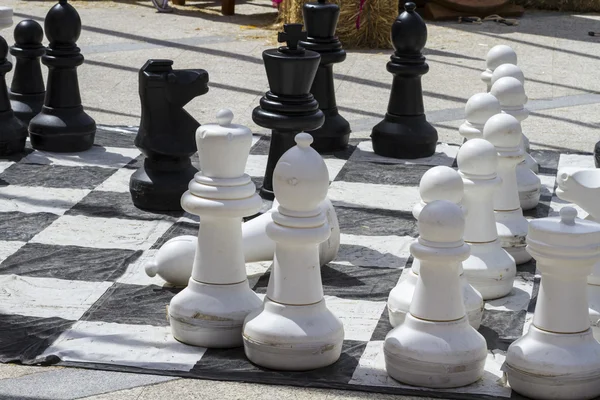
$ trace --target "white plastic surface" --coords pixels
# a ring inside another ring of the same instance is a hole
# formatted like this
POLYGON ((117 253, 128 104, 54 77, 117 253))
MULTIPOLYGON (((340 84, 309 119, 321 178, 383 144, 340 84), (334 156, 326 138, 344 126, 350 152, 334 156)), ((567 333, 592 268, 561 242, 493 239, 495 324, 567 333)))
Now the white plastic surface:
POLYGON ((481 77, 482 80, 486 85, 488 93, 491 88, 491 81, 494 70, 502 64, 517 64, 517 55, 513 49, 506 45, 496 45, 489 50, 486 57, 486 69, 482 72, 481 77))
POLYGON ((8 28, 9 27, 13 25, 13 11, 12 7, 0 6, 0 29, 8 28))
POLYGON ((489 118, 496 114, 501 113, 500 103, 496 97, 488 93, 477 93, 469 98, 465 106, 465 121, 459 126, 459 133, 467 140, 475 138, 481 138, 483 127, 489 118))

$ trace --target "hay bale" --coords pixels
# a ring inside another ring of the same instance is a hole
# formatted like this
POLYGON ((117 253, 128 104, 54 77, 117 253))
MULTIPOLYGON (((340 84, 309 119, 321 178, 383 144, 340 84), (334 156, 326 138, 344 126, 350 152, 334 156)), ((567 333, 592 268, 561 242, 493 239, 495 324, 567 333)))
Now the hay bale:
POLYGON ((527 8, 531 8, 547 10, 584 12, 600 12, 600 0, 514 0, 515 4, 521 5, 527 8))
MULTIPOLYGON (((380 48, 387 49, 391 48, 390 35, 392 25, 398 14, 398 0, 366 0, 360 15, 360 25, 357 30, 356 23, 359 14, 360 0, 329 0, 340 6, 340 15, 336 33, 345 48, 380 48)), ((304 4, 312 0, 284 0, 280 5, 279 19, 281 23, 303 23, 302 9, 304 4)))

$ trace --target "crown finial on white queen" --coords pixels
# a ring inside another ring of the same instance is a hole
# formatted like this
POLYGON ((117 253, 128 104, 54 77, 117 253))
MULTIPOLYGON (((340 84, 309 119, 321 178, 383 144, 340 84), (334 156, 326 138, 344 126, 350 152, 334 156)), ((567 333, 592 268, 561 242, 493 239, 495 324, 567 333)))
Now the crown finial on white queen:
POLYGON ((488 93, 490 91, 492 74, 496 68, 503 64, 517 64, 517 55, 513 49, 506 45, 498 45, 491 48, 487 54, 486 59, 486 69, 482 72, 481 77, 482 81, 486 84, 488 93))
POLYGON ((496 97, 488 93, 477 93, 469 98, 465 106, 465 121, 459 128, 459 133, 467 140, 475 138, 482 138, 482 128, 490 117, 501 112, 501 108, 500 103, 496 97))

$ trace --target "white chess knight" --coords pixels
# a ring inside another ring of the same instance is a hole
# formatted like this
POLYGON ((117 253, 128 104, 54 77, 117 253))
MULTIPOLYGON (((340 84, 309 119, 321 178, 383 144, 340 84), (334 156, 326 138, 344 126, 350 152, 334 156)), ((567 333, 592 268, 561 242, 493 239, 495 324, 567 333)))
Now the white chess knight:
MULTIPOLYGON (((600 185, 600 169, 592 168, 562 168, 557 175, 557 185, 556 194, 561 199, 576 204, 589 214, 586 219, 591 221, 600 222, 600 185)), ((592 272, 587 279, 587 290, 590 322, 593 332, 595 338, 600 341, 600 262, 596 262, 593 267, 592 272)))
MULTIPOLYGON (((460 203, 463 198, 463 182, 458 172, 447 166, 438 166, 430 169, 424 174, 420 181, 419 189, 421 200, 413 209, 413 215, 417 221, 422 210, 425 205, 436 200, 446 200, 456 204, 460 203)), ((397 284, 391 291, 389 295, 387 305, 390 323, 394 327, 403 323, 411 305, 420 270, 420 260, 415 258, 411 268, 404 270, 397 284)), ((462 270, 462 266, 459 271, 463 299, 469 323, 477 330, 480 326, 483 314, 484 304, 482 295, 470 285, 462 270)))
MULTIPOLYGON (((197 237, 189 235, 183 235, 169 240, 160 248, 153 259, 145 265, 146 274, 151 277, 158 275, 167 282, 176 286, 187 286, 191 274, 198 241, 197 237)), ((265 213, 242 224, 242 237, 245 263, 274 260, 275 242, 270 239, 266 233, 266 227, 272 220, 272 212, 276 210, 279 204, 275 199, 272 209, 265 213)), ((330 238, 319 245, 319 254, 320 264, 324 265, 334 260, 337 255, 340 245, 340 233, 338 219, 334 208, 330 200, 326 199, 320 205, 322 211, 326 214, 331 231, 330 238)))
POLYGON ((483 137, 495 146, 498 157, 498 164, 497 175, 503 181, 494 194, 493 201, 497 232, 502 246, 515 260, 517 265, 530 261, 531 257, 526 250, 526 240, 528 225, 520 205, 516 176, 516 166, 523 160, 524 151, 520 145, 522 133, 520 123, 516 118, 509 114, 502 113, 491 117, 484 126, 483 137))
POLYGON ((250 312, 262 306, 260 298, 250 289, 246 274, 242 236, 242 217, 252 215, 260 210, 262 202, 250 177, 244 172, 252 140, 252 132, 246 127, 231 123, 233 116, 230 110, 221 110, 217 115, 218 124, 208 124, 197 128, 196 137, 201 169, 189 184, 189 189, 182 197, 181 202, 183 209, 201 218, 198 239, 198 250, 194 261, 192 274, 187 287, 172 299, 168 311, 172 334, 178 340, 187 344, 211 348, 233 347, 242 346, 242 327, 244 319, 250 312))
POLYGON ((384 341, 384 354, 387 373, 394 379, 410 385, 434 388, 448 388, 468 385, 480 379, 484 372, 484 367, 487 354, 487 345, 484 337, 468 323, 465 310, 459 274, 461 263, 469 257, 470 248, 462 239, 465 223, 463 212, 459 206, 446 200, 438 200, 427 204, 420 213, 418 223, 420 235, 417 241, 412 244, 410 249, 413 256, 421 261, 420 272, 409 312, 404 322, 389 332, 384 341))
POLYGON ((475 138, 481 138, 483 128, 488 119, 494 115, 502 112, 500 103, 496 97, 488 93, 477 93, 470 97, 465 106, 465 121, 459 126, 459 133, 467 140, 475 138))
POLYGON ((527 333, 509 346, 504 367, 511 388, 516 392, 534 399, 573 400, 593 399, 600 395, 600 343, 594 339, 590 325, 586 292, 586 280, 594 263, 600 261, 600 224, 575 218, 578 213, 573 207, 565 207, 560 210, 560 217, 545 218, 530 221, 528 238, 528 250, 537 261, 537 267, 542 275, 533 322, 527 333))
POLYGON ((274 262, 263 306, 249 314, 244 323, 243 334, 245 353, 249 360, 260 366, 280 370, 307 370, 327 366, 337 361, 340 356, 344 337, 343 324, 327 307, 324 299, 318 255, 318 244, 329 238, 330 230, 326 217, 319 206, 327 195, 329 183, 328 170, 322 158, 310 145, 314 139, 308 133, 299 133, 295 138, 297 145, 282 155, 274 170, 273 177, 274 193, 279 202, 279 207, 272 215, 272 220, 267 226, 267 234, 276 244, 274 262))
MULTIPOLYGON (((525 137, 522 133, 520 146, 524 152, 524 159, 516 168, 518 188, 521 208, 527 210, 535 208, 539 202, 541 187, 541 181, 534 171, 539 169, 537 163, 526 151, 525 144, 525 137)), ((524 90, 523 86, 519 80, 513 77, 502 77, 493 83, 490 93, 497 97, 502 107, 502 111, 515 117, 520 123, 528 117, 529 112, 524 106, 527 101, 527 97, 524 90)))
POLYGON ((516 266, 514 258, 503 249, 499 240, 495 221, 493 201, 494 192, 501 186, 501 179, 497 177, 498 158, 495 146, 486 140, 475 138, 463 144, 458 152, 457 161, 459 172, 464 184, 464 194, 462 203, 467 209, 464 239, 471 247, 471 255, 463 264, 464 274, 471 285, 480 292, 484 300, 496 299, 507 295, 511 292, 516 274, 516 266))
POLYGON ((486 57, 486 68, 481 75, 481 80, 486 84, 487 92, 489 92, 492 86, 491 82, 493 73, 496 68, 503 64, 510 64, 517 65, 517 55, 513 49, 506 45, 496 45, 489 50, 486 57))
POLYGON ((0 6, 0 29, 8 28, 9 27, 13 25, 13 11, 12 7, 0 6))

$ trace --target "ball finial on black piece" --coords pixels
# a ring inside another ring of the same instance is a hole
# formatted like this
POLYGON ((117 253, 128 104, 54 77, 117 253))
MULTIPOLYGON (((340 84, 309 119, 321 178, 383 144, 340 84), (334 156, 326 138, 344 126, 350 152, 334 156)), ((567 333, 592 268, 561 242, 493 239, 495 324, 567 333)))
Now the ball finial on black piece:
POLYGON ((23 48, 39 47, 43 47, 42 42, 44 37, 44 33, 42 28, 40 24, 33 20, 30 19, 19 22, 15 28, 14 33, 15 42, 16 46, 23 48))

